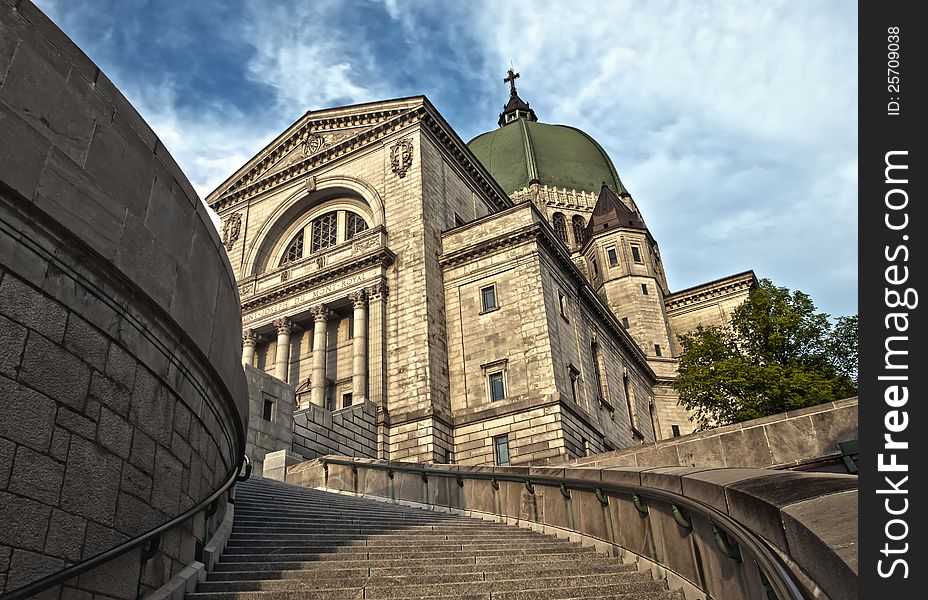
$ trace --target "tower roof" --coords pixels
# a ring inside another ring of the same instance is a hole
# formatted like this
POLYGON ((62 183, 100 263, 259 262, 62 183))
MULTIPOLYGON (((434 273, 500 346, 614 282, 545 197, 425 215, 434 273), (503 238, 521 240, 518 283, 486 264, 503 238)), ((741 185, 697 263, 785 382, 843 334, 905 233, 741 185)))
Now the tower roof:
POLYGON ((583 237, 583 244, 594 235, 604 231, 622 227, 640 229, 646 229, 646 225, 636 211, 631 210, 607 184, 603 182, 597 202, 584 230, 583 237))
POLYGON ((510 86, 510 97, 499 118, 499 128, 477 136, 468 143, 468 147, 509 195, 535 182, 553 187, 596 193, 603 181, 622 194, 625 189, 609 157, 599 144, 585 132, 569 126, 539 123, 534 111, 518 96, 514 80, 520 76, 510 68, 509 76, 504 79, 510 86))

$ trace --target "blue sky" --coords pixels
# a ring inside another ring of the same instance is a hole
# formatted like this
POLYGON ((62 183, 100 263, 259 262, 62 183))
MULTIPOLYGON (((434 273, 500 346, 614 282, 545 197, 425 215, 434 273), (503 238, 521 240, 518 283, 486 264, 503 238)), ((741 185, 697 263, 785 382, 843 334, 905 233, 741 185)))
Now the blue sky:
POLYGON ((203 197, 307 110, 425 93, 465 141, 493 127, 508 93, 502 78, 511 61, 520 73, 519 92, 544 122, 569 124, 585 130, 604 146, 660 244, 671 288, 676 290, 750 268, 778 284, 809 293, 820 309, 836 316, 857 312, 857 4, 849 1, 805 0, 752 2, 543 0, 524 3, 379 0, 196 0, 37 0, 37 4, 105 71, 154 128, 203 197))

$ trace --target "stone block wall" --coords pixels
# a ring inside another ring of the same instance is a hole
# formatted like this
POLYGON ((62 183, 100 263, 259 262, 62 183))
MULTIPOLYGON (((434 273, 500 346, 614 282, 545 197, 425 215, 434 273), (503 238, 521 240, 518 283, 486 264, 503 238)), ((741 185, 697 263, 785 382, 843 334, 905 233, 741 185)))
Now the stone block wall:
MULTIPOLYGON (((9 591, 111 548, 161 524, 207 497, 234 473, 243 451, 247 413, 245 383, 240 364, 240 309, 233 276, 216 232, 199 199, 156 135, 98 68, 29 1, 0 3, 0 232, 0 523, 0 592, 9 591)), ((143 563, 138 549, 64 584, 65 593, 127 599, 155 590, 192 561, 198 543, 204 543, 226 514, 224 500, 208 521, 201 515, 165 535, 153 557, 143 563)), ((59 598, 60 587, 42 597, 59 598)))
POLYGON ((290 449, 292 444, 295 402, 294 388, 268 374, 246 365, 245 370, 249 395, 249 427, 247 433, 245 451, 252 463, 254 475, 263 476, 264 457, 267 453, 290 449), (269 419, 265 418, 267 402, 270 409, 269 419))
POLYGON ((703 467, 798 468, 825 461, 839 461, 840 455, 837 443, 858 439, 858 401, 856 397, 713 429, 698 433, 659 441, 655 443, 569 461, 563 464, 601 468, 626 466, 639 467, 703 467))
POLYGON ((369 402, 355 405, 334 411, 312 405, 293 414, 293 426, 292 451, 308 459, 333 454, 356 457, 376 458, 377 454, 376 408, 369 402))
POLYGON ((558 250, 544 219, 532 204, 525 203, 445 233, 442 237, 446 317, 448 324, 448 364, 455 429, 455 461, 464 464, 485 464, 494 462, 492 437, 507 435, 512 464, 539 464, 556 457, 575 457, 605 449, 635 445, 643 439, 654 440, 649 405, 654 374, 645 363, 645 357, 589 287, 583 285, 566 253, 558 250), (503 370, 506 398, 491 402, 488 391, 488 373, 503 370), (480 289, 495 285, 497 308, 483 312, 480 289))

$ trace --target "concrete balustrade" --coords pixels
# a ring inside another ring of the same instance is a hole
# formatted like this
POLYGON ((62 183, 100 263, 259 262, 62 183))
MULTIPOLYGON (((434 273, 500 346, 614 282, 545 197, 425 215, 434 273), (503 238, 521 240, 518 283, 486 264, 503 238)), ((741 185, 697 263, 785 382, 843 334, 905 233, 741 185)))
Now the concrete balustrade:
POLYGON ((849 475, 784 472, 757 469, 671 468, 616 468, 488 467, 402 463, 332 456, 288 467, 286 478, 291 483, 478 516, 572 538, 639 564, 639 569, 652 569, 656 577, 666 576, 672 588, 682 589, 688 599, 700 598, 768 600, 759 566, 748 544, 739 544, 740 560, 728 557, 718 546, 716 531, 722 531, 721 539, 735 543, 734 532, 714 525, 712 519, 729 519, 755 535, 782 561, 808 597, 841 600, 856 598, 857 558, 857 478, 849 475), (630 492, 610 493, 605 505, 592 490, 570 489, 570 481, 604 485, 612 483, 639 491, 641 501, 637 507, 630 492), (491 479, 469 479, 469 475, 525 478, 531 483, 496 480, 497 489, 491 479), (562 480, 568 484, 569 498, 556 486, 539 482, 541 477, 562 480), (682 521, 690 520, 692 531, 674 517, 673 502, 678 503, 682 521), (333 464, 332 459, 350 463, 333 464))

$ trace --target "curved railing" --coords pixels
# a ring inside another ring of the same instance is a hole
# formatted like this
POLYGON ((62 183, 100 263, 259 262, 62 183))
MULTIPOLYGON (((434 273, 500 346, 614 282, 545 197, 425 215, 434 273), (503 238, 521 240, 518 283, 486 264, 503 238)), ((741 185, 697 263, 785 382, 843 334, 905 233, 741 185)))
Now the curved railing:
MULTIPOLYGON (((809 600, 815 593, 808 578, 796 573, 765 539, 727 514, 707 504, 675 492, 657 488, 618 482, 539 475, 534 473, 520 474, 518 467, 508 473, 506 468, 479 469, 470 470, 466 467, 444 469, 429 465, 324 457, 320 462, 325 473, 324 478, 326 488, 339 489, 339 484, 345 485, 345 491, 361 492, 358 474, 359 468, 384 471, 391 482, 387 487, 394 490, 400 486, 392 481, 396 473, 410 473, 419 476, 427 487, 430 476, 454 479, 463 490, 465 480, 489 481, 492 488, 498 491, 500 482, 521 484, 529 495, 535 495, 535 486, 547 487, 569 499, 572 491, 591 492, 603 507, 608 506, 610 498, 626 501, 630 498, 634 506, 643 517, 649 514, 648 501, 668 503, 673 518, 680 527, 693 531, 692 516, 699 515, 711 524, 711 534, 716 549, 730 560, 741 563, 744 556, 752 558, 759 568, 761 589, 751 594, 771 600, 809 600), (330 481, 329 466, 337 466, 351 468, 353 483, 330 481)), ((662 564, 662 566, 673 571, 673 565, 662 564)), ((443 505, 455 508, 450 502, 443 505)))
POLYGON ((173 519, 119 545, 55 573, 51 574, 1 596, 0 600, 24 600, 109 562, 136 548, 148 544, 143 552, 143 560, 154 553, 157 548, 162 535, 182 524, 205 509, 210 515, 215 511, 215 507, 222 495, 230 489, 235 482, 247 480, 250 475, 252 466, 247 456, 243 455, 242 459, 230 471, 229 477, 219 489, 209 496, 173 519), (240 474, 243 464, 245 468, 244 474, 240 474))

